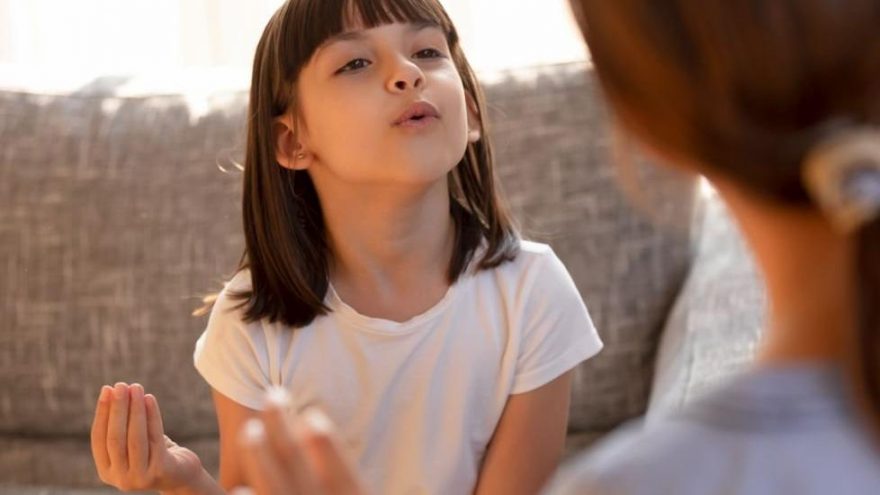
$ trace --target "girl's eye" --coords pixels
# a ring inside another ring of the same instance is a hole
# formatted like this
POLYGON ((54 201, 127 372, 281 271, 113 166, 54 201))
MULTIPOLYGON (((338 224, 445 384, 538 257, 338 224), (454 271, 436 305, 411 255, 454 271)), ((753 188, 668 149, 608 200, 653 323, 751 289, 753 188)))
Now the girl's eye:
POLYGON ((358 58, 360 59, 355 59, 349 62, 340 69, 336 71, 336 74, 362 69, 370 65, 372 63, 366 59, 358 58))
POLYGON ((418 51, 414 56, 417 58, 439 58, 444 56, 439 50, 432 48, 429 48, 418 51))

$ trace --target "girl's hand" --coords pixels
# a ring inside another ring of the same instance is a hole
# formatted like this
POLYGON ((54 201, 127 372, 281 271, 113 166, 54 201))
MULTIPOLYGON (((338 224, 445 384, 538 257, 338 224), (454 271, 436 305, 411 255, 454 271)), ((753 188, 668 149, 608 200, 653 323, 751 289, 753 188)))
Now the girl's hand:
POLYGON ((332 423, 324 414, 315 409, 305 412, 301 417, 290 417, 289 412, 289 398, 283 390, 277 389, 269 393, 267 409, 257 418, 248 420, 238 439, 245 454, 245 475, 251 488, 239 493, 255 493, 259 495, 305 494, 312 495, 365 495, 357 472, 346 458, 332 423))
POLYGON ((165 436, 159 407, 155 397, 149 393, 145 395, 143 387, 138 384, 117 383, 114 387, 103 386, 98 401, 91 433, 91 446, 99 477, 103 482, 123 491, 142 490, 169 491, 185 487, 197 481, 202 471, 202 465, 197 455, 188 449, 179 446, 165 436))

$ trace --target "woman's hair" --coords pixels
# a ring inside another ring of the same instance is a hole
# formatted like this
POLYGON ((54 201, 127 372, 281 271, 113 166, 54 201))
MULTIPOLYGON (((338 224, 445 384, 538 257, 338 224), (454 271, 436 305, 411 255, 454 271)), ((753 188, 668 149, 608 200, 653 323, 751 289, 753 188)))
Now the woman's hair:
MULTIPOLYGON (((853 126, 877 126, 880 122, 880 3, 875 0, 781 0, 765 1, 697 0, 572 0, 572 6, 588 44, 601 85, 622 125, 649 145, 675 158, 684 159, 776 202, 816 209, 802 182, 802 169, 807 153, 823 139, 835 123, 846 122, 853 126)), ((880 427, 880 219, 875 219, 854 234, 858 245, 855 266, 858 288, 857 312, 858 316, 857 342, 852 347, 853 379, 876 424, 880 427)))
POLYGON ((357 19, 367 28, 395 22, 431 23, 443 31, 467 95, 480 123, 481 139, 468 145, 464 156, 447 177, 450 194, 450 212, 455 228, 454 252, 449 262, 447 273, 449 283, 454 283, 467 268, 482 243, 487 247, 476 264, 480 269, 491 268, 515 257, 518 251, 518 233, 504 203, 494 169, 492 148, 486 131, 487 114, 483 95, 476 78, 459 45, 458 35, 447 14, 437 0, 288 0, 278 9, 265 28, 255 52, 249 103, 243 183, 243 223, 246 247, 238 270, 250 269, 252 288, 232 295, 242 301, 247 322, 266 318, 294 327, 307 326, 316 316, 330 311, 323 303, 329 284, 330 253, 318 196, 308 172, 288 170, 277 163, 273 126, 276 118, 289 112, 298 113, 296 82, 302 69, 325 40, 343 31, 357 19))

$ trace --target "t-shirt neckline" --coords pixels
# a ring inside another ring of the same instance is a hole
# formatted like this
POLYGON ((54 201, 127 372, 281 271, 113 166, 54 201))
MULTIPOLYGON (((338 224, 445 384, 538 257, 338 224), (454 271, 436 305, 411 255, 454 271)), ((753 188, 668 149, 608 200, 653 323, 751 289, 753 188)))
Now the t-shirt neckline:
POLYGON ((455 281, 447 289, 443 297, 431 307, 425 311, 402 322, 367 316, 362 314, 346 303, 339 295, 331 282, 328 283, 327 298, 326 303, 333 313, 361 330, 376 333, 392 335, 400 335, 414 332, 424 327, 445 313, 461 290, 463 285, 476 275, 478 262, 488 248, 484 239, 474 252, 466 267, 455 281))
POLYGON ((449 286, 441 299, 425 311, 404 321, 397 321, 363 315, 344 301, 339 295, 331 283, 328 286, 328 305, 334 314, 362 330, 380 333, 399 335, 416 331, 437 318, 445 312, 454 299, 459 287, 468 274, 464 272, 457 281, 449 286))

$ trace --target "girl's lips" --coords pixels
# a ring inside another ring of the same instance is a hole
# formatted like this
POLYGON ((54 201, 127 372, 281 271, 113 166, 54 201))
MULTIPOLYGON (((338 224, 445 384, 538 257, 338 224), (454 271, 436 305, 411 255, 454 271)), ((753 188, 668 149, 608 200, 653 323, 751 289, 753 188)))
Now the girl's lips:
POLYGON ((430 126, 439 120, 437 117, 426 116, 421 118, 415 119, 409 119, 395 125, 397 127, 409 129, 422 129, 430 126))
POLYGON ((423 127, 440 118, 439 112, 434 105, 426 101, 419 101, 413 103, 407 107, 393 123, 394 126, 419 127, 423 127), (419 124, 423 121, 427 122, 419 124))

